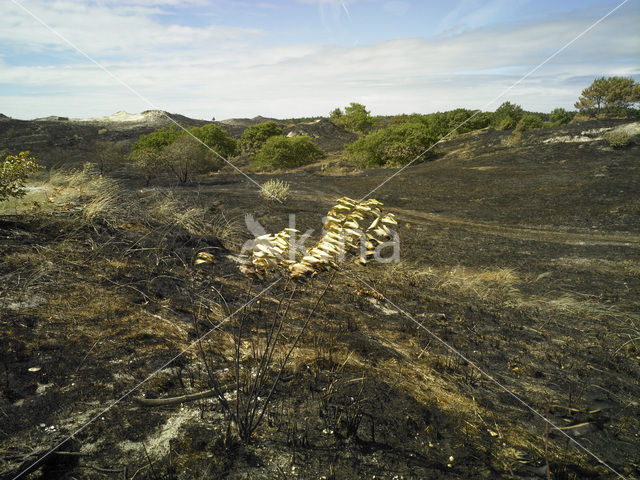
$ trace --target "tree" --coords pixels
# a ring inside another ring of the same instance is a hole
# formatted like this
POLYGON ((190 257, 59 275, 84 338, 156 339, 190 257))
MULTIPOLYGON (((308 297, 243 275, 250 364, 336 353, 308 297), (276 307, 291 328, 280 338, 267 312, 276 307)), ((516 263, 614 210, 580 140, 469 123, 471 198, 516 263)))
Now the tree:
POLYGON ((152 149, 158 152, 175 141, 180 136, 184 133, 184 132, 174 127, 164 128, 158 129, 146 135, 141 135, 133 147, 133 151, 134 157, 137 152, 147 149, 152 149))
POLYGON ((207 124, 200 127, 192 127, 187 132, 173 128, 161 128, 147 135, 142 135, 133 147, 132 157, 134 164, 145 172, 147 185, 159 172, 167 171, 175 175, 180 183, 187 183, 194 173, 217 170, 223 165, 223 158, 236 154, 237 148, 236 140, 229 136, 225 130, 215 124, 207 124))
POLYGON ((338 108, 336 108, 330 112, 329 118, 332 120, 337 119, 343 116, 343 113, 341 109, 337 107, 338 108))
POLYGON ((585 113, 589 115, 597 115, 601 114, 614 115, 628 115, 632 110, 635 104, 640 103, 640 86, 631 77, 622 77, 614 76, 609 78, 602 77, 595 79, 591 85, 583 90, 575 106, 581 113, 585 113))
POLYGON ((168 171, 174 174, 180 183, 184 184, 188 182, 194 174, 206 172, 219 169, 223 162, 214 154, 206 149, 192 137, 187 135, 182 135, 171 144, 165 147, 162 151, 158 159, 160 165, 164 166, 168 171))
POLYGON ((248 127, 242 134, 240 140, 240 149, 245 153, 252 155, 259 151, 260 149, 269 138, 273 136, 282 135, 283 133, 282 129, 273 120, 248 127))
POLYGON ((374 124, 374 119, 370 116, 370 112, 366 110, 365 106, 359 103, 351 102, 349 106, 345 107, 344 113, 338 108, 333 110, 330 115, 331 120, 335 123, 342 126, 348 130, 359 133, 368 133, 372 128, 374 124))
POLYGON ((397 124, 378 130, 346 146, 347 157, 352 163, 362 166, 370 167, 397 166, 405 164, 413 160, 436 142, 439 136, 434 134, 427 126, 422 123, 413 121, 408 123, 397 124))
POLYGON ((499 129, 503 130, 510 129, 514 129, 524 114, 523 110, 519 105, 513 104, 507 101, 500 105, 493 114, 493 120, 492 124, 499 129))
POLYGON ((12 197, 22 197, 26 192, 24 183, 30 174, 35 172, 39 169, 36 158, 31 155, 29 151, 24 151, 16 155, 7 155, 4 160, 0 159, 0 202, 12 197))
POLYGON ((162 159, 162 154, 160 150, 157 150, 151 147, 147 147, 142 149, 139 149, 132 154, 132 158, 134 166, 140 169, 144 174, 146 186, 149 186, 151 180, 164 170, 164 165, 162 159))
POLYGON ((122 164, 126 156, 123 147, 114 142, 106 141, 95 141, 95 147, 96 151, 95 156, 95 163, 102 176, 104 174, 109 170, 122 164))
POLYGON ((527 130, 536 129, 544 127, 544 123, 542 119, 537 115, 530 113, 528 113, 523 115, 515 128, 516 132, 522 132, 527 130))
MULTIPOLYGON (((236 154, 237 150, 237 143, 235 139, 230 136, 224 129, 217 125, 213 124, 207 124, 200 127, 193 127, 189 129, 189 132, 221 156, 225 158, 236 154)), ((216 155, 203 145, 200 146, 214 155, 216 155)))
POLYGON ((317 160, 323 156, 324 152, 307 136, 302 136, 290 138, 283 136, 271 136, 265 143, 255 156, 254 165, 262 169, 290 168, 299 166, 310 163, 317 160))
POLYGON ((549 120, 552 126, 558 126, 562 125, 567 124, 572 120, 573 116, 571 113, 562 108, 556 108, 551 112, 549 116, 549 120))

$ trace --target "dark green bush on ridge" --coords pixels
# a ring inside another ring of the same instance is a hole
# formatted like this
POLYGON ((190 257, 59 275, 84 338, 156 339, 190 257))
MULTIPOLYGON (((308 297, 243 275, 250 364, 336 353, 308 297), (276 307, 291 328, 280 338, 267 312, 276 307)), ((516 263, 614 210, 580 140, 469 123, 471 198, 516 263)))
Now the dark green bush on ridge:
POLYGON ((141 135, 138 140, 134 145, 133 150, 134 155, 138 152, 148 149, 159 151, 163 148, 173 143, 180 135, 184 134, 183 131, 175 127, 167 127, 165 128, 161 128, 146 135, 141 135))
MULTIPOLYGON (((219 154, 225 158, 237 154, 237 141, 228 134, 224 129, 217 125, 213 124, 207 124, 200 127, 193 127, 187 130, 196 137, 219 154)), ((207 148, 201 145, 203 149, 208 150, 207 148)))
POLYGON ((257 168, 264 169, 291 168, 311 163, 323 157, 325 153, 307 136, 302 136, 290 138, 281 135, 270 137, 265 143, 255 156, 253 163, 257 168))
POLYGON ((436 142, 440 137, 431 132, 423 123, 412 121, 390 126, 376 131, 350 144, 345 147, 348 160, 357 165, 367 167, 399 166, 410 162, 436 142))
POLYGON ((366 110, 365 106, 359 103, 351 102, 349 106, 345 107, 344 114, 340 108, 334 109, 330 114, 330 120, 337 125, 341 126, 348 130, 358 133, 368 133, 373 127, 375 123, 375 119, 370 116, 370 112, 366 110))
POLYGON ((270 137, 283 134, 282 129, 273 120, 255 125, 249 127, 243 132, 239 142, 242 153, 254 154, 259 150, 270 137))
POLYGON ((405 123, 416 122, 421 123, 426 126, 430 133, 438 137, 442 137, 448 134, 452 136, 469 132, 484 128, 489 126, 491 122, 491 114, 477 110, 471 110, 461 108, 450 111, 427 114, 404 114, 394 116, 391 120, 392 125, 405 123))
POLYGON ((549 118, 550 126, 554 127, 563 125, 567 124, 572 120, 574 115, 562 108, 556 108, 550 113, 549 118))
POLYGON ((525 113, 521 106, 506 101, 497 108, 493 115, 492 122, 492 126, 501 130, 514 129, 525 113))
POLYGON ((528 113, 524 114, 518 123, 515 128, 516 132, 522 132, 527 130, 536 129, 544 127, 544 123, 542 119, 537 115, 528 113))

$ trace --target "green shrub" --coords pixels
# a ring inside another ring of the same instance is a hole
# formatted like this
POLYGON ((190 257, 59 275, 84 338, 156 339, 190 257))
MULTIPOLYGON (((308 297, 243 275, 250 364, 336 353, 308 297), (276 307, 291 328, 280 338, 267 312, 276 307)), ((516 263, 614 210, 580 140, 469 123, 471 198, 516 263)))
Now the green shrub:
POLYGON ((492 115, 492 125, 501 130, 514 129, 524 114, 523 109, 518 105, 513 104, 507 101, 500 105, 492 115))
POLYGON ((544 127, 544 123, 542 119, 538 115, 532 114, 526 113, 528 114, 524 114, 516 126, 515 130, 518 132, 523 132, 528 130, 541 128, 544 127))
POLYGON ((184 134, 184 132, 174 127, 169 127, 156 130, 146 135, 141 135, 133 147, 133 152, 134 156, 139 152, 148 149, 158 151, 174 142, 180 135, 184 134))
POLYGON ((323 156, 324 152, 307 136, 302 136, 290 138, 283 136, 271 136, 265 143, 255 156, 254 165, 262 169, 291 168, 314 162, 323 156))
POLYGON ((147 135, 142 135, 133 147, 133 152, 131 156, 135 165, 145 173, 147 183, 161 172, 168 172, 174 174, 180 183, 186 183, 194 174, 217 170, 223 165, 224 159, 236 153, 237 149, 237 142, 222 128, 213 124, 207 124, 200 127, 193 127, 188 129, 188 133, 176 128, 161 128, 147 135))
POLYGON ((255 125, 249 127, 243 132, 239 142, 241 151, 252 155, 259 151, 260 149, 269 138, 273 136, 282 135, 283 133, 282 129, 273 120, 255 125))
POLYGON ((22 197, 26 192, 24 183, 30 174, 35 172, 39 169, 36 158, 31 155, 29 151, 24 151, 16 155, 7 155, 4 160, 0 159, 0 202, 12 197, 22 197))
POLYGON ((555 127, 567 124, 572 120, 573 116, 571 113, 562 108, 556 108, 550 113, 549 118, 550 124, 555 127))
POLYGON ((487 127, 491 124, 493 114, 476 110, 471 110, 460 108, 451 111, 428 114, 403 114, 394 116, 391 120, 391 125, 416 122, 421 123, 427 127, 431 134, 439 138, 451 133, 451 135, 466 133, 487 127))
POLYGON ((182 135, 170 145, 166 146, 155 161, 161 166, 174 175, 180 183, 186 183, 191 180, 194 174, 217 170, 222 166, 223 162, 219 157, 204 147, 195 139, 188 135, 182 135))
MULTIPOLYGON (((225 130, 214 124, 207 124, 200 127, 193 127, 188 129, 188 132, 225 158, 235 154, 237 149, 237 145, 236 140, 229 136, 225 130)), ((133 152, 134 157, 140 152, 149 149, 159 152, 166 147, 172 144, 179 138, 184 135, 189 135, 188 133, 175 127, 166 127, 154 131, 146 135, 142 135, 134 145, 133 152)), ((201 145, 203 149, 209 150, 205 146, 201 145)))
POLYGON ((604 137, 605 141, 613 148, 617 149, 619 148, 623 148, 629 145, 631 139, 630 135, 622 131, 614 131, 607 133, 604 137))
POLYGON ((369 167, 394 166, 406 164, 414 159, 437 141, 439 137, 431 132, 423 123, 413 121, 405 123, 393 125, 376 131, 350 144, 345 147, 347 158, 353 163, 360 166, 369 167))
POLYGON ((338 108, 334 109, 330 114, 330 118, 334 123, 343 127, 348 130, 358 133, 367 133, 372 129, 375 123, 375 119, 370 116, 370 112, 366 110, 365 106, 359 103, 351 102, 349 106, 345 107, 344 113, 338 108))
MULTIPOLYGON (((237 153, 237 141, 228 134, 224 129, 217 125, 213 124, 207 124, 200 127, 193 127, 189 129, 189 132, 213 150, 223 157, 227 158, 237 153)), ((216 156, 212 151, 201 145, 201 147, 216 156)))

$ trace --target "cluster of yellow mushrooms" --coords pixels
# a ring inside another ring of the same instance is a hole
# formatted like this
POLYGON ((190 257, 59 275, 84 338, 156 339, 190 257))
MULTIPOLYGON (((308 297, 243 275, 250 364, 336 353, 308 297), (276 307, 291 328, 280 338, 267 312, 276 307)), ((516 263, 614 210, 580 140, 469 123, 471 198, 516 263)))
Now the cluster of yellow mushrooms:
POLYGON ((338 264, 349 254, 357 252, 357 260, 364 265, 374 254, 377 246, 393 238, 394 233, 390 228, 398 224, 392 213, 383 214, 381 210, 383 204, 375 199, 369 199, 361 202, 342 196, 328 212, 320 238, 314 246, 307 250, 300 250, 295 241, 295 236, 299 231, 287 227, 274 235, 268 234, 257 237, 248 252, 247 262, 240 267, 241 271, 248 276, 262 277, 270 271, 279 270, 295 279, 313 276, 320 272, 333 268, 338 268, 338 264))

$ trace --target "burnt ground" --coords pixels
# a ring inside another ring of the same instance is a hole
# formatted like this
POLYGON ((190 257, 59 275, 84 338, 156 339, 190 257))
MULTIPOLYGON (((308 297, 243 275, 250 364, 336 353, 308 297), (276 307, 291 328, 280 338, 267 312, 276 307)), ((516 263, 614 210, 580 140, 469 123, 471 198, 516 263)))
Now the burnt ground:
MULTIPOLYGON (((254 328, 240 348, 241 370, 252 372, 260 365, 253 358, 277 303, 291 293, 291 286, 280 280, 244 311, 242 305, 277 277, 252 285, 238 272, 235 256, 246 234, 242 218, 249 212, 271 232, 285 227, 294 212, 299 230, 318 229, 322 217, 339 196, 364 197, 394 171, 370 170, 341 175, 337 169, 320 166, 276 175, 292 184, 292 195, 283 205, 263 202, 255 186, 240 175, 222 174, 202 178, 196 186, 174 187, 167 181, 146 189, 134 179, 119 179, 117 202, 98 210, 90 195, 46 211, 3 216, 0 222, 1 325, 0 476, 11 479, 53 448, 57 450, 31 469, 24 478, 546 478, 546 463, 554 479, 613 478, 640 478, 640 320, 640 146, 614 150, 598 140, 571 143, 543 141, 607 125, 596 123, 526 133, 519 139, 509 132, 486 131, 458 136, 440 146, 437 155, 405 171, 372 194, 400 219, 401 262, 393 265, 344 266, 331 283, 286 366, 262 422, 249 442, 240 442, 219 399, 207 398, 165 406, 145 406, 138 401, 192 394, 212 387, 208 372, 219 381, 228 401, 235 402, 233 335, 242 317, 254 328), (215 265, 193 266, 199 251, 213 253, 215 265), (168 364, 202 333, 214 328, 205 339, 168 364), (182 206, 166 217, 167 207, 157 207, 168 198, 182 206), (175 212, 193 211, 188 219, 175 212)), ((327 274, 296 290, 283 325, 282 347, 289 345, 330 278, 327 274)))

